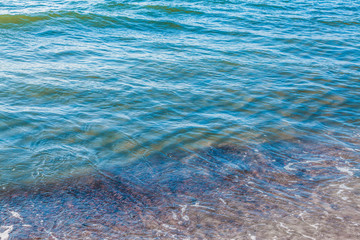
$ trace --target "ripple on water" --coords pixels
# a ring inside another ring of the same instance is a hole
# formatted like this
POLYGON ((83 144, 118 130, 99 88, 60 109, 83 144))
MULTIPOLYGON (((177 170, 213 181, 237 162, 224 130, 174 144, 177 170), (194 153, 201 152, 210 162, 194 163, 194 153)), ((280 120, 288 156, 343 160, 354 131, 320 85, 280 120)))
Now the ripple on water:
POLYGON ((340 145, 332 145, 300 139, 253 146, 245 146, 224 144, 198 150, 180 149, 176 151, 151 155, 131 165, 109 170, 101 170, 63 180, 7 189, 1 193, 1 200, 4 211, 1 212, 3 235, 19 239, 33 237, 77 239, 86 237, 115 239, 154 238, 178 239, 188 237, 192 238, 223 239, 256 237, 263 238, 283 237, 296 238, 308 237, 315 238, 331 237, 355 239, 359 236, 357 229, 359 218, 356 212, 360 192, 355 191, 360 185, 358 178, 359 153, 340 145), (338 231, 339 226, 345 231, 338 231))
POLYGON ((130 1, 107 0, 85 1, 19 1, 1 0, 0 8, 0 239, 58 238, 63 239, 105 238, 112 239, 187 239, 278 238, 359 239, 359 156, 360 48, 359 1, 278 1, 220 1, 216 0, 130 1))

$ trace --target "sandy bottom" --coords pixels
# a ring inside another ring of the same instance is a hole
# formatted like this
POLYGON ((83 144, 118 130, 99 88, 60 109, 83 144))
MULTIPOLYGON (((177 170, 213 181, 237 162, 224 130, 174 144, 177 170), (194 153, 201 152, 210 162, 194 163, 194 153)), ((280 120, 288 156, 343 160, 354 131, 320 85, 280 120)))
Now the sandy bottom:
POLYGON ((219 145, 196 151, 178 150, 171 153, 152 155, 131 166, 108 170, 98 170, 82 176, 78 176, 59 181, 11 188, 2 190, 0 194, 0 239, 158 239, 360 239, 360 158, 358 149, 343 145, 333 145, 308 141, 294 140, 286 142, 268 143, 255 146, 219 145))

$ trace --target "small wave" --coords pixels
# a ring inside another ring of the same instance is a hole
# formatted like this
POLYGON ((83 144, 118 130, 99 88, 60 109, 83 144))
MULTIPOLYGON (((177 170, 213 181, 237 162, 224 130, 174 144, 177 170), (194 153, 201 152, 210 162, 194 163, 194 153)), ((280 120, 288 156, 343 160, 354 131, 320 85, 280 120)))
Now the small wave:
POLYGON ((322 19, 317 21, 322 24, 324 24, 330 26, 338 27, 345 26, 355 26, 360 25, 360 22, 356 21, 351 21, 335 20, 328 20, 322 19))
POLYGON ((8 27, 22 25, 28 25, 33 24, 38 22, 54 20, 59 21, 63 23, 70 23, 74 22, 83 23, 93 23, 99 25, 99 26, 104 24, 105 21, 110 23, 116 21, 116 18, 97 14, 89 13, 82 13, 71 11, 65 11, 55 12, 49 11, 51 12, 46 12, 28 15, 21 14, 11 15, 10 14, 0 15, 0 27, 8 27))
POLYGON ((168 14, 172 14, 176 13, 181 14, 189 14, 202 15, 203 13, 203 12, 182 7, 173 7, 161 5, 147 5, 143 8, 154 10, 155 10, 167 13, 168 14))
POLYGON ((174 29, 184 29, 186 26, 173 21, 163 20, 158 20, 137 18, 133 18, 122 16, 114 16, 91 13, 82 13, 71 11, 62 11, 58 12, 47 12, 29 15, 17 14, 19 15, 0 15, 0 28, 16 28, 20 26, 27 26, 44 22, 46 22, 47 26, 52 25, 73 25, 78 24, 90 27, 100 28, 115 27, 122 27, 142 30, 155 29, 153 30, 174 29))
POLYGON ((17 15, 3 14, 5 15, 0 15, 0 26, 8 24, 23 24, 35 22, 39 21, 48 20, 51 18, 51 15, 49 14, 34 16, 27 15, 23 15, 21 14, 17 15))

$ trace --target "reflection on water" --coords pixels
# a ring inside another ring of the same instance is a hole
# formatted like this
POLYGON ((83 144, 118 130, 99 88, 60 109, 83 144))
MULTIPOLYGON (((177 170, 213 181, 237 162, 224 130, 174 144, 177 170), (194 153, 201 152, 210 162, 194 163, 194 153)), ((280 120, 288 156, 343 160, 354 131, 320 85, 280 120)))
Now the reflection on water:
POLYGON ((3 191, 0 198, 2 209, 1 213, 3 234, 9 233, 15 239, 35 238, 64 239, 120 239, 187 239, 252 239, 256 238, 265 239, 281 238, 300 239, 308 238, 355 239, 360 237, 358 226, 360 218, 358 213, 360 192, 359 150, 340 144, 336 145, 297 139, 253 146, 227 145, 219 145, 195 151, 183 149, 167 153, 153 155, 143 159, 136 164, 106 171, 90 172, 84 175, 67 179, 57 182, 19 187, 3 191))

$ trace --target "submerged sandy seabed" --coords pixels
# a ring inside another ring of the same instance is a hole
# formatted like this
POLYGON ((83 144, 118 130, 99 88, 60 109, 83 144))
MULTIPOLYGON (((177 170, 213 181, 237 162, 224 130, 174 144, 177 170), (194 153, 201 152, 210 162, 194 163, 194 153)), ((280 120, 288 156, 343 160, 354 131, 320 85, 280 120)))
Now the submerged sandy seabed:
POLYGON ((246 147, 237 145, 223 144, 196 151, 180 150, 170 153, 153 155, 131 166, 108 170, 100 170, 81 176, 77 176, 64 180, 6 189, 0 193, 1 213, 0 240, 11 239, 360 239, 360 165, 359 148, 301 140, 292 140, 246 147))

